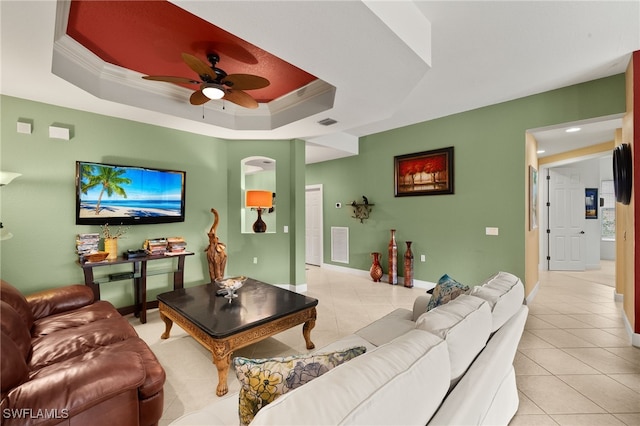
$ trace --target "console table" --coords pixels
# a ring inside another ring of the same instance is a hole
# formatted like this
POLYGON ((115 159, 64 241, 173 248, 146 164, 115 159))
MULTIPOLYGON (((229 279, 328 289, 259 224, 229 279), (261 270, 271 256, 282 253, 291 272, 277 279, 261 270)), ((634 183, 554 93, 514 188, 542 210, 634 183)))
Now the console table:
POLYGON ((177 268, 167 271, 154 271, 151 275, 173 273, 173 289, 179 289, 184 287, 184 267, 185 257, 195 253, 190 252, 167 255, 158 255, 129 258, 123 256, 112 260, 97 262, 89 262, 79 263, 84 272, 85 284, 91 288, 94 294, 96 300, 100 300, 100 284, 116 281, 132 279, 134 284, 134 305, 117 309, 123 315, 133 313, 140 318, 141 323, 146 323, 146 310, 149 308, 157 308, 158 304, 157 300, 147 302, 146 279, 149 274, 147 272, 147 263, 151 261, 158 260, 177 259, 177 268), (110 274, 97 280, 94 277, 94 268, 116 265, 120 264, 132 264, 132 272, 121 272, 110 274))

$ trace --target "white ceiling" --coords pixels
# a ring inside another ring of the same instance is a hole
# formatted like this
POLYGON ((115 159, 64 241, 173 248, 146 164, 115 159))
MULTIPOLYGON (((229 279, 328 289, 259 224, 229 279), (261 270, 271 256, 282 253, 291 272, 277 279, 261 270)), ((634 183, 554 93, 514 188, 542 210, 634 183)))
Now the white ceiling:
MULTIPOLYGON (((188 91, 180 108, 196 108, 191 118, 167 113, 163 106, 136 106, 136 99, 126 99, 127 90, 120 90, 119 98, 101 99, 53 74, 51 70, 56 30, 56 1, 2 1, 0 5, 1 35, 0 89, 2 94, 229 139, 303 139, 307 141, 307 163, 356 154, 358 137, 624 72, 632 52, 640 49, 640 1, 492 1, 398 1, 394 2, 349 0, 337 1, 173 1, 179 6, 287 61, 336 87, 334 106, 327 111, 272 130, 232 130, 202 122, 202 109, 187 104, 188 91), (317 124, 323 118, 334 118, 338 123, 327 127, 317 124)), ((541 145, 549 144, 565 151, 563 144, 544 133, 537 136, 541 145)), ((606 125, 617 126, 616 118, 607 117, 606 125)), ((594 139, 579 142, 586 145, 602 142, 594 139)), ((176 108, 176 97, 166 100, 176 108)), ((608 131, 600 125, 597 133, 608 131)))
POLYGON ((542 158, 569 151, 614 140, 614 130, 622 127, 622 114, 617 114, 612 116, 567 123, 536 129, 529 129, 529 132, 534 135, 538 144, 538 157, 542 158))

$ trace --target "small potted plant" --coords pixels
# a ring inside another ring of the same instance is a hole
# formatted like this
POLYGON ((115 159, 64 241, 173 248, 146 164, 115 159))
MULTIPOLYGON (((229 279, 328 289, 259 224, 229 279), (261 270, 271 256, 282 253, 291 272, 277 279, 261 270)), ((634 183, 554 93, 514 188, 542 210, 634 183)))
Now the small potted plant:
POLYGON ((115 260, 118 256, 118 239, 124 235, 129 229, 129 227, 123 227, 122 224, 115 230, 110 229, 108 224, 104 224, 106 225, 101 226, 101 234, 104 240, 104 251, 108 252, 107 260, 115 260))

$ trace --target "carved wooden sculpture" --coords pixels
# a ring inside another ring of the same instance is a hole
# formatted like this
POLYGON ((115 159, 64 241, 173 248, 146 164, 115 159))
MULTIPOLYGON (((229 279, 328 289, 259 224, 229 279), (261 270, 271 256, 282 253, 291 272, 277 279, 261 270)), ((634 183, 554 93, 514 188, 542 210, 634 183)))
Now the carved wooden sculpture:
POLYGON ((226 248, 225 244, 219 241, 216 232, 219 221, 219 215, 216 209, 212 208, 211 211, 215 217, 214 222, 208 234, 209 240, 209 245, 206 250, 209 267, 209 272, 211 281, 223 279, 227 259, 226 248))

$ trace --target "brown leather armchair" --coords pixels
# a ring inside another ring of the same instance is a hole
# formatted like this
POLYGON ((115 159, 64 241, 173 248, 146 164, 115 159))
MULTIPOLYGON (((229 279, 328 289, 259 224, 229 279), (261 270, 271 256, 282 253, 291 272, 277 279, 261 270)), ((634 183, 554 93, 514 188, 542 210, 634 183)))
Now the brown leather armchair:
POLYGON ((74 285, 45 291, 24 297, 16 288, 0 279, 1 365, 0 384, 1 388, 0 421, 3 425, 52 425, 56 424, 77 425, 156 425, 162 415, 165 372, 148 345, 138 337, 134 329, 108 301, 94 301, 93 291, 83 285, 74 285))

